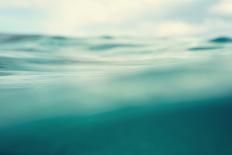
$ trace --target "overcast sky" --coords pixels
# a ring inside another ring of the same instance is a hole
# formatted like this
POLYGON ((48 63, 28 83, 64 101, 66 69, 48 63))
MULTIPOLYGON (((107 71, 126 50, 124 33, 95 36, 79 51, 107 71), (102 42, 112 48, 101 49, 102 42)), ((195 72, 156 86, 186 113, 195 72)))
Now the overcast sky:
POLYGON ((77 36, 84 35, 139 35, 151 35, 158 36, 181 35, 232 35, 232 0, 5 0, 0 2, 0 32, 21 33, 38 33, 64 35, 73 35, 77 36))

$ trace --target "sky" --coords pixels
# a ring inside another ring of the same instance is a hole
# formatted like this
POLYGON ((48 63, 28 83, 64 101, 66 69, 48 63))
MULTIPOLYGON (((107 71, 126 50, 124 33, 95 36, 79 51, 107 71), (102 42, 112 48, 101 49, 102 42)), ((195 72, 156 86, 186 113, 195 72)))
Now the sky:
POLYGON ((232 0, 7 0, 0 2, 0 33, 33 33, 59 35, 84 36, 109 35, 141 35, 164 36, 202 35, 232 35, 232 0))

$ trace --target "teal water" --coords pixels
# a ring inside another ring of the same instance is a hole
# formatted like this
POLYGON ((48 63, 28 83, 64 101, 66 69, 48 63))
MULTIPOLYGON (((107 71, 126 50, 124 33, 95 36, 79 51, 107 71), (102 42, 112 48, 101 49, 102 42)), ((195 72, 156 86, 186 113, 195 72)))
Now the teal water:
POLYGON ((232 155, 232 47, 232 39, 228 37, 200 38, 189 37, 181 38, 126 37, 115 37, 109 36, 78 38, 71 38, 56 36, 28 35, 20 35, 0 34, 0 155, 7 155, 136 155, 219 155, 232 155))

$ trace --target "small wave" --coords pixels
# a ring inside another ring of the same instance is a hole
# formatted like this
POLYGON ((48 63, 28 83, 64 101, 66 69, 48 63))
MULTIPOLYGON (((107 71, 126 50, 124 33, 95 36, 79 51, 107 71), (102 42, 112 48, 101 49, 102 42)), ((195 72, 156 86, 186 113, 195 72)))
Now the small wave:
POLYGON ((3 51, 15 51, 34 52, 48 52, 57 51, 62 49, 65 48, 65 49, 74 47, 80 45, 78 44, 79 40, 76 39, 59 36, 53 36, 33 35, 28 35, 8 34, 0 34, 0 52, 3 51))
POLYGON ((98 51, 103 50, 108 50, 118 48, 128 48, 139 47, 142 45, 132 44, 128 44, 124 43, 126 44, 120 43, 111 43, 109 44, 101 44, 93 46, 90 47, 90 50, 98 51))
POLYGON ((124 42, 125 40, 123 42, 119 39, 118 41, 115 41, 115 36, 105 35, 95 38, 77 38, 58 36, 35 35, 11 34, 0 34, 0 50, 5 51, 13 50, 16 51, 21 51, 32 52, 36 51, 38 52, 49 51, 49 52, 53 51, 57 51, 61 49, 65 49, 67 50, 69 48, 73 50, 78 48, 82 48, 86 49, 90 51, 103 51, 110 50, 118 48, 132 48, 139 47, 143 46, 143 45, 136 43, 124 42))
POLYGON ((114 37, 109 35, 104 35, 99 38, 101 38, 106 40, 110 40, 114 39, 114 37))
POLYGON ((207 47, 194 47, 187 49, 190 51, 203 51, 216 50, 221 49, 224 47, 219 47, 209 46, 207 47))
POLYGON ((39 35, 23 35, 7 34, 0 34, 0 42, 3 43, 11 43, 25 41, 31 40, 29 41, 35 40, 37 40, 43 37, 39 35))
POLYGON ((211 39, 210 42, 215 43, 232 43, 232 38, 228 37, 216 37, 218 38, 211 39))
POLYGON ((58 40, 63 41, 68 40, 68 38, 60 36, 53 36, 37 35, 32 35, 16 34, 0 34, 0 43, 14 43, 28 41, 37 41, 43 39, 57 40, 58 42, 58 40))

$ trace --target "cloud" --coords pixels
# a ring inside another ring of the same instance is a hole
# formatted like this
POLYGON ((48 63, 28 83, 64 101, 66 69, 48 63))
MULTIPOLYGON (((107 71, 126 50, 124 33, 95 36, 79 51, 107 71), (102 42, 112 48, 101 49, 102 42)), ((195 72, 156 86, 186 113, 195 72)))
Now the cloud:
POLYGON ((219 14, 230 14, 231 0, 222 0, 216 5, 215 0, 205 0, 204 2, 201 0, 136 0, 132 1, 128 0, 65 0, 8 0, 0 2, 0 23, 1 21, 0 29, 2 30, 28 32, 35 32, 50 34, 73 35, 99 35, 103 34, 122 35, 152 35, 161 36, 195 34, 199 34, 214 29, 220 30, 232 23, 222 19, 213 19, 215 13, 219 14), (206 23, 213 23, 216 25, 211 25, 206 23), (206 10, 209 9, 209 14, 206 10))
POLYGON ((159 25, 156 33, 161 36, 165 36, 182 35, 188 35, 200 33, 203 30, 197 26, 193 24, 187 23, 189 22, 179 21, 166 21, 164 22, 159 25))
POLYGON ((48 32, 53 33, 76 34, 95 34, 100 33, 97 31, 101 31, 101 33, 111 33, 115 34, 121 31, 121 33, 126 33, 133 30, 136 32, 138 27, 140 27, 141 23, 153 23, 154 27, 159 22, 155 20, 164 16, 168 16, 172 12, 183 7, 185 7, 195 3, 195 1, 189 0, 184 1, 182 0, 165 0, 167 1, 159 0, 135 0, 132 2, 128 0, 100 0, 96 1, 92 0, 87 0, 83 1, 77 0, 59 0, 54 3, 53 8, 50 8, 50 20, 44 23, 44 29, 48 32))
MULTIPOLYGON (((98 1, 90 0, 81 1, 75 0, 68 0, 64 1, 60 0, 60 1, 56 2, 53 8, 51 8, 51 18, 50 22, 44 23, 44 28, 51 32, 59 33, 61 32, 69 34, 78 33, 85 33, 85 28, 91 27, 94 29, 95 26, 103 25, 108 25, 113 27, 116 27, 111 25, 122 25, 127 22, 140 15, 147 7, 152 5, 154 10, 158 10, 164 5, 163 1, 140 0, 136 0, 131 3, 131 1, 123 0, 111 0, 113 1, 99 0, 98 1)), ((89 28, 88 31, 92 31, 89 28)))
POLYGON ((218 2, 220 3, 217 3, 210 8, 210 11, 217 14, 221 15, 225 15, 228 16, 232 15, 232 1, 230 0, 222 0, 220 1, 218 2))

